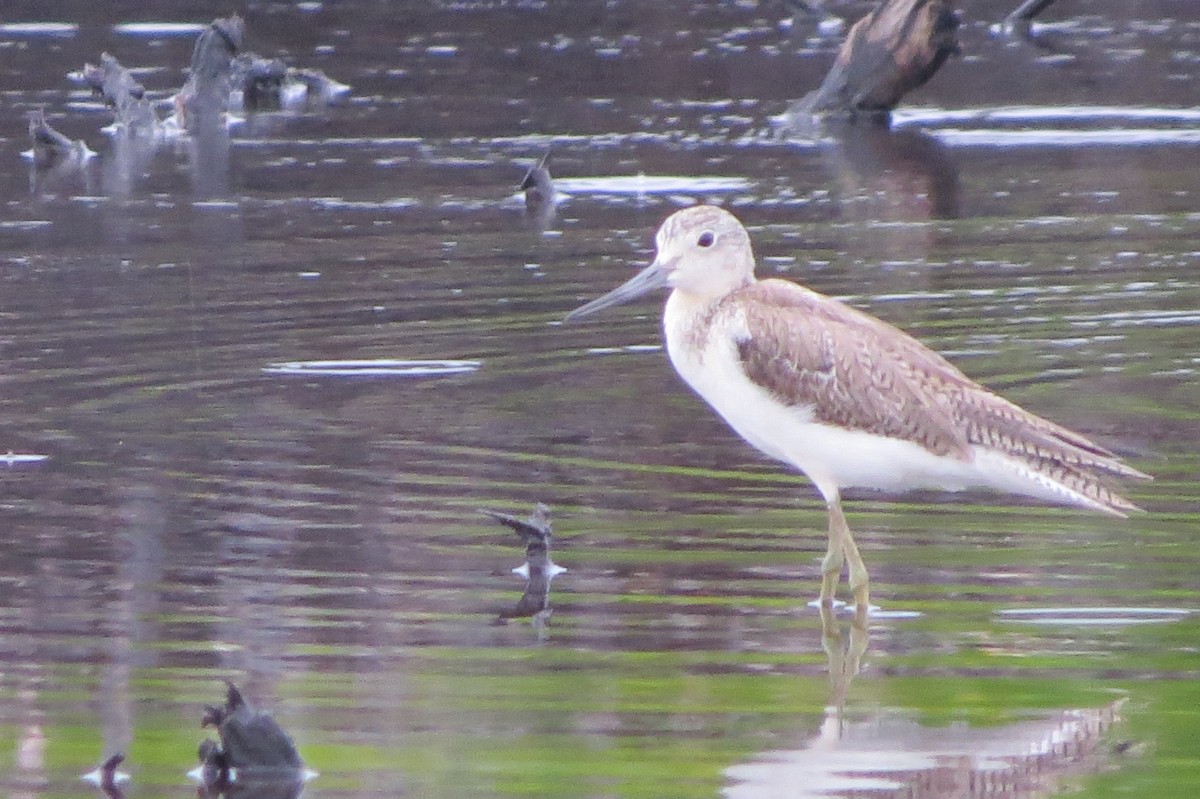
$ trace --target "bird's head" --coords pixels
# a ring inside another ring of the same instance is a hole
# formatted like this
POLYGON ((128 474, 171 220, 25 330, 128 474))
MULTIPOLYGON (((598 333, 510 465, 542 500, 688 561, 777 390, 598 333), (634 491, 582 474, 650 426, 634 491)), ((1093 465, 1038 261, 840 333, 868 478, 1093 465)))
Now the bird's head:
POLYGON ((698 205, 676 212, 662 223, 656 235, 656 256, 651 264, 621 286, 573 311, 565 318, 569 321, 630 300, 656 289, 669 288, 705 299, 716 299, 754 281, 754 257, 748 232, 733 214, 716 206, 698 205))

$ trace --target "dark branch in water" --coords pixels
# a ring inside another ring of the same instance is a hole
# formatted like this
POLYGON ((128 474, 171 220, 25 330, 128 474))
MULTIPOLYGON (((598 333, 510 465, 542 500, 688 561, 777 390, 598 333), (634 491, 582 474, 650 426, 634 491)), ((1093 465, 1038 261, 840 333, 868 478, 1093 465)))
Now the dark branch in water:
POLYGON ((784 3, 795 12, 801 13, 816 19, 820 19, 825 17, 825 12, 819 5, 809 0, 784 0, 784 3))
POLYGON ((523 520, 511 515, 481 508, 480 512, 513 529, 527 546, 540 545, 544 550, 549 547, 552 536, 552 532, 549 518, 551 509, 543 503, 537 503, 529 517, 523 520))
POLYGON ((73 140, 50 126, 45 117, 44 109, 39 108, 29 112, 29 132, 35 165, 42 166, 69 159, 85 157, 88 153, 86 145, 81 141, 73 140))
POLYGON ((100 57, 100 67, 89 63, 80 70, 69 74, 68 78, 81 85, 89 87, 95 96, 100 97, 114 110, 117 124, 129 132, 138 135, 153 131, 158 122, 144 88, 118 60, 105 51, 100 57))
POLYGON ((1005 22, 1010 24, 1020 22, 1030 22, 1040 13, 1055 2, 1055 0, 1024 0, 1017 8, 1006 17, 1005 22))
POLYGON ((100 766, 101 778, 100 786, 109 797, 123 795, 116 783, 116 771, 118 767, 125 759, 124 754, 116 753, 109 758, 100 766))
POLYGON ((1001 22, 1000 28, 1005 34, 1019 36, 1029 36, 1034 18, 1044 10, 1055 2, 1055 0, 1025 0, 1001 22))
POLYGON ((550 555, 552 535, 550 520, 550 508, 542 503, 537 503, 531 515, 525 520, 507 514, 486 510, 480 512, 513 529, 520 537, 526 548, 525 564, 512 571, 525 577, 526 581, 525 590, 513 609, 500 611, 498 622, 512 618, 533 617, 536 623, 544 624, 552 612, 549 603, 550 584, 553 578, 566 570, 552 562, 550 555))

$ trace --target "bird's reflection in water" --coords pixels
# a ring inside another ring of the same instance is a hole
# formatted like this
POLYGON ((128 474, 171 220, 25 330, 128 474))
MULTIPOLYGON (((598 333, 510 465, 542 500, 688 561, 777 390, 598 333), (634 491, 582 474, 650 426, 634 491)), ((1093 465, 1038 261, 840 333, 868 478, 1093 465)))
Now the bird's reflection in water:
POLYGON ((823 604, 819 604, 822 627, 822 647, 826 655, 830 689, 830 701, 828 705, 832 718, 827 714, 826 725, 833 723, 840 728, 848 689, 850 684, 861 668, 862 659, 867 650, 869 641, 868 626, 868 608, 862 605, 856 606, 852 620, 844 629, 839 627, 833 609, 823 604))
POLYGON ((514 530, 526 546, 526 562, 512 571, 526 580, 525 590, 513 609, 501 611, 496 622, 502 623, 512 618, 530 618, 539 638, 543 639, 547 634, 548 623, 552 612, 549 602, 550 585, 554 577, 567 570, 553 563, 550 557, 552 535, 549 506, 538 502, 529 518, 524 520, 507 514, 486 510, 480 511, 514 530))
POLYGON ((847 711, 846 692, 859 669, 868 644, 865 614, 858 614, 843 630, 830 611, 822 607, 822 640, 828 659, 831 699, 819 728, 797 748, 768 751, 726 770, 728 784, 722 794, 729 799, 758 799, 854 796, 906 797, 914 799, 1034 799, 1059 793, 1068 778, 1100 771, 1121 748, 1108 743, 1109 732, 1120 720, 1121 700, 1100 708, 1070 709, 1049 713, 1044 718, 978 729, 961 724, 938 727, 923 726, 917 712, 898 708, 875 709, 867 713, 847 711))
POLYGON ((899 796, 924 799, 1033 799, 1058 794, 1067 779, 1102 770, 1116 752, 1106 741, 1106 733, 1120 721, 1120 703, 1093 709, 1063 710, 1041 720, 1020 722, 1000 727, 970 728, 959 724, 938 728, 922 726, 914 717, 897 710, 881 711, 842 726, 836 739, 828 735, 825 727, 805 748, 764 753, 759 760, 726 769, 730 784, 723 793, 729 799, 763 799, 784 795, 793 799, 852 795, 899 796))
POLYGON ((207 706, 202 719, 201 727, 213 726, 218 731, 219 743, 206 738, 197 750, 201 766, 194 772, 200 781, 198 795, 204 799, 243 797, 261 799, 292 799, 299 796, 306 782, 317 774, 306 769, 291 738, 269 714, 253 709, 245 700, 234 684, 227 682, 227 695, 224 707, 207 706))

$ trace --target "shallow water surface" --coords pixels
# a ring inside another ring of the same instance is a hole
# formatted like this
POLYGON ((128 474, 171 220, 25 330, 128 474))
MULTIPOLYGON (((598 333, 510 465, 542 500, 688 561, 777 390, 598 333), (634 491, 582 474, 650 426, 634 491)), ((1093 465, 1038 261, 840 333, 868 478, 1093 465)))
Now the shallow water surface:
MULTIPOLYGON (((0 454, 0 620, 0 791, 43 799, 93 794, 77 777, 115 750, 127 753, 128 797, 189 796, 204 705, 219 702, 228 677, 291 732, 316 777, 308 797, 1044 796, 1072 788, 1087 796, 1187 796, 1200 777, 1200 567, 1200 425, 1200 175, 1193 90, 1200 66, 1200 10, 1189 0, 1055 6, 1032 43, 990 33, 1012 3, 972 3, 961 34, 965 53, 914 95, 892 131, 862 130, 810 141, 780 137, 770 121, 823 77, 839 43, 778 3, 247 3, 247 48, 325 71, 354 88, 344 101, 247 116, 227 134, 139 146, 104 135, 109 113, 62 76, 109 50, 160 100, 181 84, 195 31, 228 4, 63 4, 53 12, 18 2, 0 29, 0 454), (990 495, 854 495, 847 505, 880 608, 863 631, 842 610, 824 625, 813 607, 827 519, 810 485, 739 442, 675 377, 661 348, 653 300, 565 326, 564 313, 618 284, 650 256, 654 229, 673 209, 703 200, 727 205, 751 228, 761 272, 795 279, 904 327, 1009 399, 1110 445, 1156 479, 1129 492, 1147 512, 1122 521, 990 495), (525 594, 522 541, 478 510, 525 515, 538 500, 553 508, 553 561, 568 570, 525 594), (29 147, 22 112, 40 104, 56 127, 99 153, 85 164, 36 171, 18 154, 29 147), (548 147, 563 199, 550 213, 527 213, 514 186, 548 147)), ((854 18, 869 4, 826 3, 854 18)))

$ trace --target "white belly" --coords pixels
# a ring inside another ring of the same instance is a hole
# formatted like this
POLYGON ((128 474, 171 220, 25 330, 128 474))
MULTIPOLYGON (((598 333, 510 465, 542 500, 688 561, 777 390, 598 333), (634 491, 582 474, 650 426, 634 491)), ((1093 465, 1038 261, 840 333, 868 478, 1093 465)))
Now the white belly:
POLYGON ((914 442, 850 430, 815 421, 811 406, 786 406, 746 377, 731 335, 716 333, 700 348, 692 347, 681 320, 689 314, 671 313, 670 302, 665 320, 668 355, 679 374, 742 438, 766 455, 797 468, 812 480, 827 501, 837 498, 841 488, 868 488, 896 492, 920 488, 955 491, 975 487, 987 487, 1060 501, 1073 501, 1059 489, 1031 479, 1026 468, 995 452, 975 449, 968 460, 937 456, 914 442))

